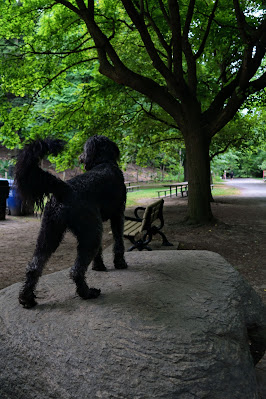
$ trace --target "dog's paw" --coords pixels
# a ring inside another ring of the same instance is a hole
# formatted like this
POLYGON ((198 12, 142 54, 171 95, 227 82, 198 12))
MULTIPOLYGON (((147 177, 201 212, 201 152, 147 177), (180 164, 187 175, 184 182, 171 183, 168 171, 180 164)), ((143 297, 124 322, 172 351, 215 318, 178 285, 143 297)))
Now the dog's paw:
POLYGON ((37 305, 37 303, 35 299, 35 295, 34 294, 30 296, 26 296, 21 294, 20 296, 19 294, 19 302, 24 308, 28 309, 32 308, 37 305))
POLYGON ((114 265, 116 269, 124 269, 128 268, 128 266, 125 260, 123 259, 119 261, 116 261, 114 264, 114 265))
POLYGON ((107 269, 104 264, 99 265, 95 265, 95 263, 92 268, 92 270, 97 271, 105 271, 106 273, 107 269))
POLYGON ((79 296, 83 299, 87 300, 88 299, 92 299, 96 298, 100 295, 101 291, 100 289, 90 288, 89 288, 85 290, 83 289, 81 290, 77 289, 77 292, 79 296))

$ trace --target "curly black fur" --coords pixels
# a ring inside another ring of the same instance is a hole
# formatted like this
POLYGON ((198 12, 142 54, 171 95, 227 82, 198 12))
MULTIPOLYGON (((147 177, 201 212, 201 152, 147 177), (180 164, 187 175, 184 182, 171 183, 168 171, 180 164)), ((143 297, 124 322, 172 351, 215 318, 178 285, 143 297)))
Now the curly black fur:
POLYGON ((15 177, 18 189, 24 199, 41 203, 45 195, 52 193, 52 197, 45 207, 41 227, 33 257, 26 270, 26 280, 20 292, 19 301, 25 308, 30 308, 36 305, 34 290, 42 273, 43 268, 51 255, 57 248, 63 237, 65 232, 68 228, 77 238, 78 242, 76 260, 70 274, 76 285, 78 294, 84 299, 95 298, 100 294, 100 290, 88 287, 84 277, 89 263, 93 260, 93 269, 101 271, 106 270, 102 257, 101 241, 102 235, 102 222, 110 219, 114 240, 114 267, 121 269, 127 267, 124 256, 123 232, 126 191, 123 175, 117 164, 119 157, 119 150, 115 143, 103 136, 93 136, 86 142, 81 159, 84 163, 87 172, 65 182, 42 170, 39 166, 39 161, 47 154, 56 154, 62 150, 64 145, 62 141, 49 139, 36 141, 26 146, 19 156, 16 168, 15 177))
POLYGON ((61 140, 44 139, 46 140, 38 140, 26 145, 23 150, 19 153, 15 169, 15 182, 21 197, 25 203, 34 203, 43 210, 44 206, 44 198, 52 192, 58 200, 65 196, 68 189, 68 186, 61 180, 49 173, 42 170, 39 165, 40 161, 48 154, 56 155, 64 149, 65 142, 61 140))

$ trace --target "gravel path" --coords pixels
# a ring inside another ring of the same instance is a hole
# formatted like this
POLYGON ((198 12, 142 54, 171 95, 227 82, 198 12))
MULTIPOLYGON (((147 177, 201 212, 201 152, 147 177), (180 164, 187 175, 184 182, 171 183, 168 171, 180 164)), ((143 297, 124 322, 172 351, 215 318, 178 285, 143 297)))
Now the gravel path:
MULTIPOLYGON (((226 184, 237 188, 241 190, 241 194, 243 197, 250 198, 261 198, 265 200, 266 200, 266 183, 261 180, 249 178, 240 178, 236 179, 226 180, 226 184)), ((262 201, 262 205, 263 203, 266 207, 266 201, 262 201)))

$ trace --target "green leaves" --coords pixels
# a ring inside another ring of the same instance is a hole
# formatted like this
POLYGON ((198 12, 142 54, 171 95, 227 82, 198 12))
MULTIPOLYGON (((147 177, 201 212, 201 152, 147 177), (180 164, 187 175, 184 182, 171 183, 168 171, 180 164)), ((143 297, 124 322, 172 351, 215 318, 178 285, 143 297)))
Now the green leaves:
MULTIPOLYGON (((54 0, 7 0, 0 3, 0 104, 1 118, 0 141, 10 147, 20 146, 25 139, 53 135, 67 139, 69 145, 67 153, 56 162, 63 167, 74 165, 77 155, 89 135, 104 134, 119 142, 123 155, 121 160, 123 164, 133 160, 140 164, 148 163, 173 165, 179 149, 184 147, 180 131, 190 122, 192 104, 199 104, 199 114, 206 112, 199 122, 205 129, 198 130, 209 135, 210 126, 216 126, 215 117, 221 126, 226 107, 233 97, 230 87, 240 72, 247 45, 239 30, 236 11, 228 1, 220 0, 216 8, 216 1, 197 0, 190 19, 188 2, 179 0, 180 37, 175 36, 176 32, 169 22, 169 4, 165 1, 133 2, 138 18, 134 20, 124 5, 130 1, 100 0, 94 3, 94 25, 89 25, 90 11, 77 13, 54 0), (107 41, 101 48, 104 53, 103 59, 114 69, 117 83, 100 76, 98 54, 92 35, 95 30, 101 30, 107 41), (132 84, 132 72, 146 78, 141 85, 132 84), (164 108, 163 100, 158 106, 154 99, 161 99, 165 94, 171 105, 164 108), (118 64, 106 49, 110 43, 119 60, 118 64), (147 96, 143 95, 142 86, 148 81, 150 85, 147 96), (178 73, 174 67, 175 62, 180 62, 178 73), (174 51, 180 46, 177 59, 174 51), (162 73, 162 62, 165 68, 168 73, 162 73), (157 88, 160 95, 154 96, 157 88)), ((246 18, 245 33, 250 39, 262 21, 262 2, 244 1, 239 5, 246 18)), ((212 154, 228 144, 232 137, 240 142, 240 130, 234 120, 229 127, 223 129, 212 145, 212 154)), ((246 94, 252 95, 252 102, 246 104, 249 108, 263 101, 264 95, 252 94, 255 89, 243 90, 237 83, 239 90, 234 93, 240 103, 246 94)), ((255 78, 263 73, 262 65, 255 78)), ((75 0, 69 2, 77 8, 75 0)), ((226 121, 233 117, 233 111, 226 121)))

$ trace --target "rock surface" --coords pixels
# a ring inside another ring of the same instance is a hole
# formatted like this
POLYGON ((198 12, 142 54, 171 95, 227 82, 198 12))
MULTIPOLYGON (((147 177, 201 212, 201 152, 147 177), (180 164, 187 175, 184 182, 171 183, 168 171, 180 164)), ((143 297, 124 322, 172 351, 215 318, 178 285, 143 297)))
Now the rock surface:
POLYGON ((110 253, 106 255, 107 274, 88 270, 87 279, 90 286, 102 289, 102 295, 95 300, 85 301, 75 295, 75 288, 69 279, 67 270, 42 277, 37 290, 38 306, 28 311, 18 305, 17 297, 20 285, 16 283, 0 292, 0 399, 98 399, 152 399, 156 398, 171 399, 253 399, 258 398, 255 371, 250 353, 247 326, 260 326, 259 333, 266 334, 266 310, 256 292, 245 283, 237 272, 220 255, 207 251, 171 251, 134 252, 126 254, 129 269, 125 270, 114 270, 110 253))

